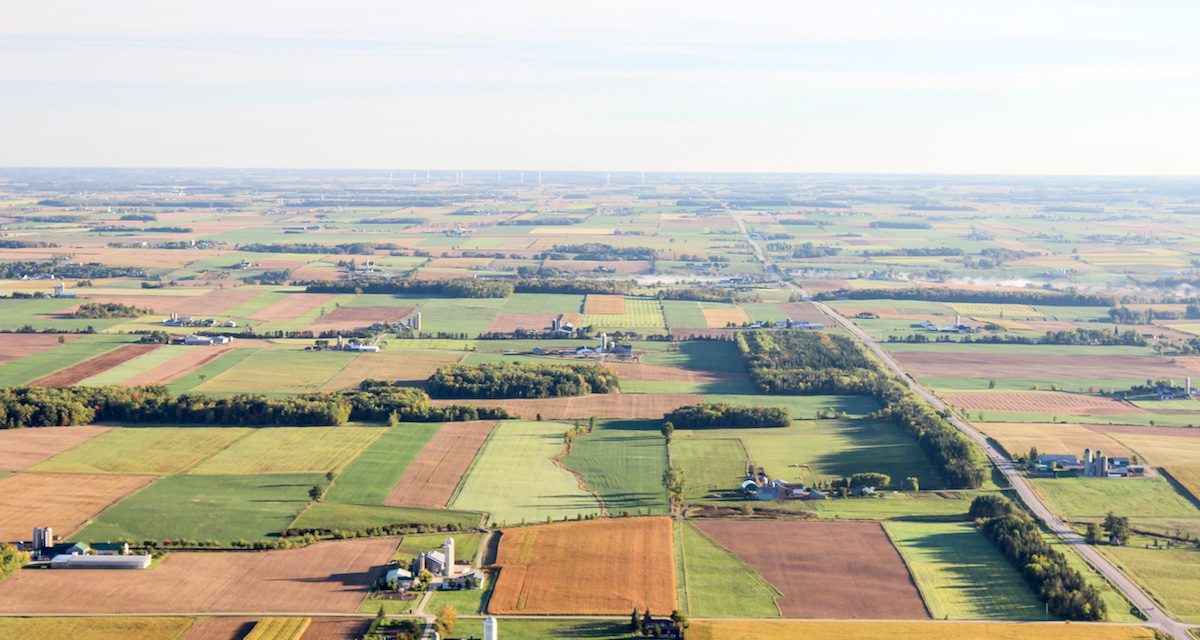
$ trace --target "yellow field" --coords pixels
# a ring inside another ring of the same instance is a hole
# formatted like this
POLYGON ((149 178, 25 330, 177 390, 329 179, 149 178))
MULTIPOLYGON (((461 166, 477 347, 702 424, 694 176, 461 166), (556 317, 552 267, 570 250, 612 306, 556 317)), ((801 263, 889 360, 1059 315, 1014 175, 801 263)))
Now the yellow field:
POLYGON ((710 328, 718 328, 725 327, 731 322, 738 325, 752 321, 747 312, 740 305, 735 307, 719 308, 707 308, 702 310, 704 316, 707 323, 710 328))
POLYGON ((77 618, 0 618, 0 638, 19 638, 23 640, 60 640, 68 638, 72 640, 174 640, 181 637, 193 624, 192 618, 176 617, 81 617, 77 618))
POLYGON ((312 620, 308 618, 263 618, 258 621, 251 632, 246 636, 244 640, 299 640, 304 634, 312 620))
POLYGON ((1171 466, 1164 468, 1168 473, 1196 499, 1200 501, 1200 465, 1191 465, 1189 466, 1171 466))
POLYGON ((946 622, 824 622, 802 621, 715 621, 692 621, 687 635, 690 640, 792 640, 800 637, 806 640, 874 640, 882 637, 891 640, 976 640, 982 638, 996 640, 1153 640, 1154 634, 1148 629, 1139 627, 1076 623, 968 623, 946 622))
POLYGON ((1093 451, 1102 451, 1107 455, 1130 456, 1133 452, 1109 435, 1097 432, 1077 424, 1031 423, 987 423, 981 426, 987 435, 1000 442, 1011 455, 1019 455, 1027 453, 1031 447, 1036 447, 1040 453, 1067 453, 1082 456, 1084 449, 1089 448, 1093 451))

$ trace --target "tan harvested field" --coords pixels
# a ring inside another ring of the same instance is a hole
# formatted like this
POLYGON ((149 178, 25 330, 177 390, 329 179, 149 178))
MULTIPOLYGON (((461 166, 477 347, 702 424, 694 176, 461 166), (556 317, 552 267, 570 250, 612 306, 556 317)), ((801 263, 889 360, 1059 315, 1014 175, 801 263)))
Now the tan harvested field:
POLYGON ((751 321, 749 314, 741 307, 736 307, 711 309, 707 308, 702 310, 704 316, 709 328, 720 328, 725 327, 731 323, 738 326, 751 321))
POLYGON ((677 607, 672 524, 668 517, 607 519, 522 527, 504 531, 500 540, 497 562, 501 571, 488 607, 489 614, 627 614, 633 608, 669 612, 677 607))
POLYGON ((314 263, 299 268, 292 271, 292 277, 297 280, 338 280, 341 276, 341 271, 337 266, 314 263))
POLYGON ((539 399, 477 400, 432 400, 433 405, 465 404, 474 406, 501 407, 524 419, 533 420, 540 413, 545 420, 584 419, 594 416, 599 419, 618 418, 632 418, 661 419, 663 415, 680 406, 701 403, 704 397, 699 394, 637 394, 611 393, 580 396, 539 399))
POLYGON ((716 542, 738 556, 783 594, 777 603, 783 616, 792 618, 917 619, 928 618, 928 613, 907 567, 880 524, 875 522, 824 522, 745 520, 699 520, 696 525, 716 542))
POLYGON ((410 307, 350 307, 342 306, 320 317, 308 326, 315 331, 344 330, 365 328, 375 323, 382 322, 393 323, 401 321, 409 315, 414 309, 410 307))
POLYGON ((158 567, 144 571, 23 571, 0 583, 0 612, 68 613, 191 612, 215 613, 253 611, 335 613, 354 613, 398 545, 394 537, 321 542, 302 549, 255 552, 175 552, 158 567))
POLYGON ((832 324, 829 318, 818 310, 812 303, 804 302, 790 302, 788 303, 781 303, 777 306, 786 314, 789 319, 796 320, 806 320, 810 322, 822 324, 828 326, 832 324))
POLYGON ((126 617, 14 617, 0 618, 0 638, 7 640, 176 640, 192 637, 186 634, 193 625, 193 618, 178 616, 132 616, 126 617))
POLYGON ((424 350, 403 350, 359 354, 344 368, 336 374, 322 387, 322 391, 328 391, 355 388, 364 379, 383 379, 415 384, 423 382, 438 368, 447 364, 457 363, 464 354, 448 351, 424 350))
POLYGON ((593 294, 588 294, 585 299, 583 311, 584 314, 621 314, 625 313, 625 297, 621 295, 593 294))
POLYGON ((969 410, 1056 413, 1066 415, 1098 416, 1118 414, 1130 414, 1145 413, 1138 407, 1102 397, 1045 391, 945 391, 940 394, 946 402, 954 406, 969 410))
POLYGON ((256 622, 255 618, 228 617, 199 618, 180 640, 243 640, 253 628, 256 622))
POLYGON ((1033 446, 1043 453, 1071 453, 1081 456, 1084 449, 1099 450, 1109 455, 1130 456, 1133 452, 1116 440, 1085 425, 1046 423, 983 423, 982 426, 987 435, 1000 442, 1011 455, 1026 454, 1033 446))
POLYGON ((46 473, 17 473, 0 479, 0 540, 21 540, 31 538, 33 527, 50 526, 60 535, 69 535, 106 508, 123 497, 147 485, 154 480, 154 476, 98 475, 46 473))
POLYGON ((497 423, 493 421, 452 422, 444 424, 430 440, 423 446, 386 499, 385 504, 391 506, 410 506, 436 508, 445 506, 480 449, 497 423))
POLYGON ((313 619, 301 640, 357 640, 365 633, 370 621, 360 619, 338 620, 332 619, 313 619))
POLYGON ((0 470, 17 471, 30 467, 107 431, 109 427, 91 426, 74 426, 72 427, 52 427, 0 430, 0 470))
POLYGON ((33 386, 52 387, 62 387, 74 385, 94 375, 98 374, 163 346, 158 344, 128 344, 91 358, 75 365, 38 379, 29 384, 33 386))
POLYGON ((549 328, 552 321, 562 315, 564 323, 572 323, 577 327, 581 325, 582 315, 578 313, 500 313, 495 316, 485 331, 509 333, 517 329, 538 330, 549 328))
POLYGON ((4 333, 0 336, 0 364, 28 356, 59 346, 60 337, 65 342, 71 342, 78 338, 80 334, 46 334, 4 333))
POLYGON ((873 640, 884 638, 892 640, 1155 640, 1154 632, 1144 627, 1103 624, 1073 623, 1021 623, 929 621, 925 622, 843 622, 766 620, 746 621, 724 620, 692 621, 687 636, 689 640, 873 640))
POLYGON ((1186 367, 1173 363, 1172 358, 1154 355, 1073 355, 1069 356, 995 353, 951 353, 939 351, 899 351, 893 354, 913 375, 924 376, 1054 379, 1064 380, 1105 378, 1109 377, 1157 379, 1163 377, 1183 377, 1189 374, 1186 367))
POLYGON ((166 384, 192 372, 213 361, 234 347, 230 345, 215 345, 211 346, 167 347, 181 350, 180 355, 143 373, 131 377, 121 382, 123 386, 136 386, 154 384, 166 384))
POLYGON ((289 321, 330 303, 335 298, 335 294, 303 293, 290 293, 282 300, 250 315, 251 319, 263 321, 289 321))

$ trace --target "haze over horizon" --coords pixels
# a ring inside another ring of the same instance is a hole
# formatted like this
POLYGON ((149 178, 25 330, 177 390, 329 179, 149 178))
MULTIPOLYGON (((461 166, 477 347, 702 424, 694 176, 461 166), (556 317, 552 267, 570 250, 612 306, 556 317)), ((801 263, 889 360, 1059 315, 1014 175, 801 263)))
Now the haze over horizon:
POLYGON ((136 0, 103 6, 75 1, 0 6, 0 115, 8 125, 0 136, 0 166, 308 168, 384 169, 415 166, 633 171, 1053 175, 1200 175, 1200 134, 1192 109, 1200 95, 1200 6, 1182 2, 1021 2, 992 6, 948 2, 746 3, 607 3, 602 7, 537 2, 456 4, 449 7, 374 2, 316 3, 152 2, 136 0))

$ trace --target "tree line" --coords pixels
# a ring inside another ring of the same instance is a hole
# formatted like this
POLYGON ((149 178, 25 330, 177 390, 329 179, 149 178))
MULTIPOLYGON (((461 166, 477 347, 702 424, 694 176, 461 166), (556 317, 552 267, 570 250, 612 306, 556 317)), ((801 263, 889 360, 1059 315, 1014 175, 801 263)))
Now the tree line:
POLYGON ((254 394, 242 394, 226 397, 185 394, 176 396, 161 385, 134 387, 67 387, 63 388, 11 387, 0 389, 0 428, 16 428, 81 425, 96 422, 244 425, 251 426, 339 426, 351 421, 457 421, 483 419, 504 419, 510 417, 505 410, 466 406, 432 406, 428 395, 420 389, 383 384, 354 390, 277 398, 254 394))
POLYGON ((81 305, 70 316, 74 318, 91 319, 134 318, 154 313, 152 309, 117 303, 104 303, 88 302, 81 305))
POLYGON ((432 396, 440 398, 541 398, 585 395, 591 393, 608 393, 619 389, 617 373, 600 365, 594 364, 487 363, 476 365, 450 365, 439 368, 426 382, 426 388, 432 396))
POLYGON ((1031 518, 1019 512, 1006 500, 998 496, 980 496, 973 501, 969 513, 974 518, 980 531, 1016 568, 1053 615, 1065 620, 1100 621, 1106 619, 1107 609, 1097 588, 1088 584, 1080 572, 1069 566, 1066 557, 1046 542, 1038 526, 1031 518))
POLYGON ((329 245, 317 243, 250 243, 238 245, 238 250, 250 252, 313 254, 348 254, 369 255, 374 253, 378 250, 398 250, 400 247, 394 243, 382 243, 356 242, 354 243, 342 243, 329 245))
POLYGON ((110 266, 98 264, 69 264, 57 261, 16 261, 0 263, 0 279, 43 278, 53 277, 69 279, 132 278, 144 278, 147 274, 146 270, 138 268, 110 266))
POLYGON ((926 454, 946 485, 952 488, 976 488, 982 484, 985 474, 969 441, 941 415, 909 391, 906 385, 888 374, 853 340, 845 335, 796 330, 767 332, 757 331, 739 333, 736 340, 753 382, 760 392, 768 394, 822 395, 871 395, 884 407, 872 417, 894 420, 913 438, 926 454))
POLYGON ((1113 306, 1114 298, 1108 295, 1070 291, 1041 291, 1037 290, 1017 291, 968 290, 936 288, 910 288, 908 289, 841 289, 830 292, 822 292, 813 296, 818 300, 849 299, 881 299, 950 302, 977 303, 1084 306, 1113 306))
POLYGON ((679 407, 664 415, 664 423, 672 426, 671 432, 675 427, 688 429, 786 427, 792 421, 786 408, 778 407, 744 406, 721 403, 703 403, 679 407))
POLYGON ((562 245, 555 245, 551 251, 537 256, 544 259, 557 260, 566 259, 600 261, 652 260, 656 257, 656 250, 649 247, 615 247, 605 243, 591 242, 578 244, 562 245))

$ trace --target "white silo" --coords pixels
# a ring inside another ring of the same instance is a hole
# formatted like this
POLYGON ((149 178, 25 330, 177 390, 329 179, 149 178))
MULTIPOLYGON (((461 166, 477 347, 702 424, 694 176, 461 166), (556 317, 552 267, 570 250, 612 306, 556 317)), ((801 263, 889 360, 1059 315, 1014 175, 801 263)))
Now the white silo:
POLYGON ((492 616, 488 616, 484 621, 483 630, 483 636, 484 640, 498 640, 498 622, 496 618, 492 616))
POLYGON ((452 577, 454 572, 455 554, 455 542, 452 537, 448 537, 444 543, 445 565, 443 571, 443 575, 446 577, 452 577))

